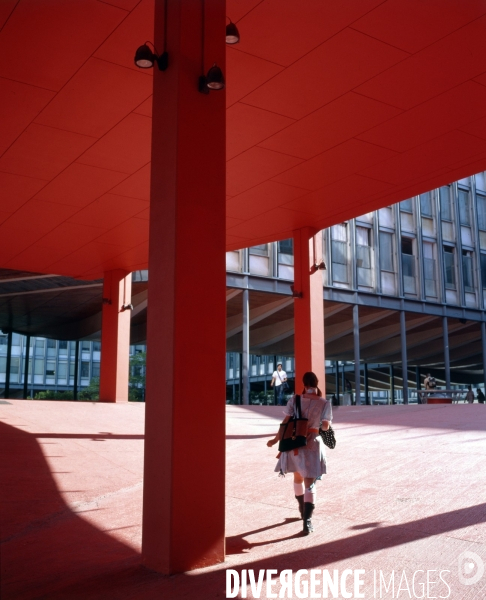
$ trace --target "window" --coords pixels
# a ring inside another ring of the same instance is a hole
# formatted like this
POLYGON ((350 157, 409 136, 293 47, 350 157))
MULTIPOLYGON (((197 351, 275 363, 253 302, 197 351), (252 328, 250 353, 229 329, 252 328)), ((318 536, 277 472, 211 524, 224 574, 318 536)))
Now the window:
POLYGON ((432 217, 433 214, 432 209, 432 201, 431 194, 432 193, 428 192, 419 196, 420 200, 421 212, 422 216, 428 217, 432 217))
POLYGON ((67 350, 68 346, 68 342, 66 341, 61 341, 63 340, 59 341, 59 349, 67 350))
POLYGON ((89 362, 85 361, 82 361, 81 364, 81 377, 84 378, 89 378, 89 362))
POLYGON ((391 233, 381 231, 379 235, 380 263, 380 269, 384 271, 394 272, 393 259, 393 234, 391 233))
POLYGON ((483 289, 486 289, 486 254, 480 254, 481 275, 483 289))
POLYGON ((44 356, 45 350, 45 340, 36 339, 35 350, 35 356, 44 356))
POLYGON ((46 366, 46 377, 54 377, 55 375, 55 362, 53 361, 47 361, 46 366))
POLYGON ((356 226, 356 249, 357 275, 358 285, 363 285, 368 287, 372 287, 371 256, 371 229, 364 227, 356 226))
POLYGON ((8 341, 8 339, 6 335, 0 335, 0 345, 7 345, 8 341))
POLYGON ((456 289, 455 276, 454 252, 454 248, 449 246, 444 246, 444 253, 445 287, 448 289, 456 289))
POLYGON ((48 339, 47 342, 47 348, 56 348, 56 340, 48 339))
POLYGON ((93 362, 92 365, 92 377, 99 377, 100 375, 100 363, 98 362, 93 362))
POLYGON ((472 256, 472 252, 467 250, 462 250, 463 272, 463 279, 465 291, 470 292, 474 291, 473 270, 472 256))
POLYGON ((331 243, 332 269, 333 279, 335 282, 346 283, 348 282, 348 270, 347 266, 348 262, 348 244, 347 242, 348 238, 347 223, 335 225, 331 227, 331 243))
POLYGON ((44 360, 42 360, 36 359, 34 365, 34 374, 37 375, 44 375, 44 360))
POLYGON ((255 246, 249 248, 249 253, 253 255, 264 256, 268 256, 269 254, 269 248, 268 244, 263 244, 255 246))
POLYGON ((290 239, 284 240, 278 242, 278 250, 279 254, 285 254, 294 256, 293 255, 293 241, 290 237, 290 239))
POLYGON ((81 344, 81 350, 87 352, 91 351, 90 350, 90 342, 88 341, 83 341, 81 344))
POLYGON ((364 246, 371 246, 371 229, 366 227, 356 226, 356 241, 357 245, 364 246))
POLYGON ((101 351, 101 342, 97 341, 94 341, 93 344, 93 351, 101 351))
POLYGON ((413 255, 413 239, 403 237, 401 240, 402 266, 403 283, 404 287, 404 292, 409 293, 416 293, 415 282, 415 259, 413 255))
POLYGON ((64 379, 64 381, 67 377, 67 363, 61 363, 61 361, 58 365, 58 379, 64 379))
POLYGON ((402 238, 401 242, 402 260, 403 276, 414 277, 414 267, 413 244, 413 240, 409 238, 402 238))
POLYGON ((428 242, 423 242, 424 268, 425 291, 427 296, 437 297, 436 278, 436 271, 434 255, 434 247, 432 243, 428 242))
POLYGON ((486 230, 486 197, 478 194, 477 197, 478 224, 479 229, 486 230))
POLYGON ((401 202, 400 203, 400 210, 403 212, 413 213, 413 204, 412 199, 408 199, 401 202))
POLYGON ((465 190, 458 190, 458 199, 459 207, 460 221, 461 225, 470 226, 470 203, 469 192, 465 190))
POLYGON ((450 189, 447 185, 446 187, 441 187, 439 191, 440 204, 441 210, 441 216, 442 220, 449 221, 453 221, 452 216, 451 204, 450 197, 450 189))
POLYGON ((294 276, 294 270, 293 266, 294 262, 293 249, 293 238, 279 241, 277 245, 278 253, 277 251, 278 277, 284 279, 293 280, 294 276))

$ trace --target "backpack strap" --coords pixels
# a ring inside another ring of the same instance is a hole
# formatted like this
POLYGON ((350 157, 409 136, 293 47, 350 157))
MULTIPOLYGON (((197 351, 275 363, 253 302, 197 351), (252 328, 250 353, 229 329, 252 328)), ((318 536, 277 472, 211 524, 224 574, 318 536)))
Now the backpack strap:
POLYGON ((300 395, 296 395, 295 398, 295 411, 297 419, 302 417, 301 410, 301 399, 300 395))

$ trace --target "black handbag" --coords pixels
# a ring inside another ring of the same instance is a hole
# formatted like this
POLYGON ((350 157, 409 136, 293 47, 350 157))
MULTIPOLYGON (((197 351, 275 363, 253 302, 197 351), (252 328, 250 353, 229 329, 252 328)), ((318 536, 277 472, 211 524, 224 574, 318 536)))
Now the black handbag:
POLYGON ((336 445, 336 440, 334 431, 331 425, 330 424, 328 430, 324 430, 320 428, 319 429, 319 433, 322 439, 324 444, 331 449, 334 449, 336 445))
POLYGON ((294 417, 287 422, 280 425, 279 436, 280 440, 279 445, 279 452, 285 452, 306 446, 307 444, 308 419, 301 416, 301 400, 300 395, 296 395, 295 400, 294 417))

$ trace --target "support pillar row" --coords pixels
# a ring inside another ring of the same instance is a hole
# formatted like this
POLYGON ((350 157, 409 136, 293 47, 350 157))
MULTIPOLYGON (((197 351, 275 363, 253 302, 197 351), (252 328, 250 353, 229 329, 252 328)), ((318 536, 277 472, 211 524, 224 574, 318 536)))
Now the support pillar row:
POLYGON ((102 329, 101 344, 100 385, 100 402, 119 402, 128 401, 129 358, 130 328, 131 311, 128 307, 131 303, 131 275, 121 270, 115 270, 105 273, 103 287, 102 329))
POLYGON ((405 311, 401 310, 400 313, 400 321, 401 343, 402 376, 403 396, 403 403, 407 405, 409 400, 408 381, 408 366, 407 351, 406 328, 406 318, 405 311))
POLYGON ((169 66, 165 72, 153 68, 153 97, 149 261, 150 282, 148 292, 143 518, 142 523, 142 563, 149 568, 167 575, 208 566, 224 561, 225 441, 225 356, 226 352, 225 187, 226 168, 225 155, 225 90, 212 91, 207 95, 198 92, 198 78, 215 63, 225 72, 225 1, 197 2, 168 0, 154 3, 154 44, 157 49, 168 48, 169 66))
POLYGON ((242 304, 243 302, 242 311, 243 320, 242 327, 242 390, 243 388, 242 397, 242 405, 249 405, 249 390, 250 384, 249 379, 250 367, 249 363, 250 355, 250 329, 249 322, 250 318, 249 311, 249 289, 244 289, 242 295, 242 304))
POLYGON ((444 355, 444 359, 445 381, 446 388, 448 391, 451 387, 450 372, 450 360, 449 345, 448 324, 448 320, 445 315, 442 320, 443 322, 443 333, 444 355))
POLYGON ((294 303, 295 346, 295 390, 300 392, 303 374, 308 371, 312 371, 318 376, 320 390, 325 394, 326 387, 325 376, 324 316, 322 271, 314 269, 314 265, 322 260, 322 236, 309 227, 294 231, 294 292, 296 296, 294 303))

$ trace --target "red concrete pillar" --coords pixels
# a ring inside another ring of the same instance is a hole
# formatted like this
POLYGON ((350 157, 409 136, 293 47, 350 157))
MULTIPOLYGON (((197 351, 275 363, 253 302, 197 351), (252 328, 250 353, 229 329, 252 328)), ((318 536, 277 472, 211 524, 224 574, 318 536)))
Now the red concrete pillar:
MULTIPOLYGON (((167 47, 170 63, 166 72, 154 71, 148 306, 146 406, 142 547, 142 560, 147 567, 163 573, 176 573, 224 561, 225 411, 225 313, 226 309, 225 238, 225 91, 211 91, 208 96, 198 92, 198 79, 201 74, 202 27, 205 21, 205 71, 215 63, 225 72, 225 1, 186 2, 167 0, 167 47)), ((164 48, 164 2, 155 2, 155 47, 164 48)))
POLYGON ((121 270, 116 270, 105 273, 103 287, 102 328, 100 376, 100 402, 117 402, 128 401, 129 355, 131 310, 122 308, 131 304, 131 275, 121 270))
POLYGON ((318 376, 320 389, 325 393, 325 361, 323 287, 322 270, 317 269, 313 266, 322 260, 322 235, 311 228, 304 228, 294 232, 294 292, 303 295, 294 299, 295 343, 294 341, 296 372, 296 390, 300 391, 303 374, 307 371, 313 371, 318 376))

